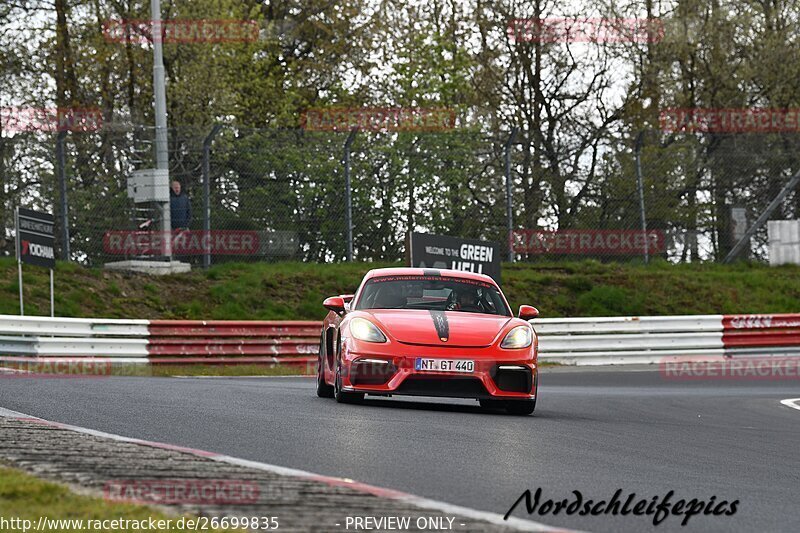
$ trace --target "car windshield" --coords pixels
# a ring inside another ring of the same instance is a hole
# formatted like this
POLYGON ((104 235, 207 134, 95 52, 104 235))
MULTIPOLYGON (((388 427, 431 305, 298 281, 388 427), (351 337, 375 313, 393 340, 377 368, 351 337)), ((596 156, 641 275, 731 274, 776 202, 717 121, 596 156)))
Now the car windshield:
POLYGON ((439 276, 416 276, 409 275, 377 277, 368 280, 354 309, 411 309, 453 311, 490 314, 494 315, 511 316, 510 312, 498 288, 492 284, 483 281, 439 276))

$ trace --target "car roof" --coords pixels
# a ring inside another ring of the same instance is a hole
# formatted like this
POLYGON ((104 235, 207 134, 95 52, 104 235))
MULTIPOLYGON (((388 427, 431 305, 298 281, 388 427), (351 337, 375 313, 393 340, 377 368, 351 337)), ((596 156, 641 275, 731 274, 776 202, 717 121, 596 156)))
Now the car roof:
POLYGON ((395 267, 391 268, 371 269, 365 276, 365 280, 371 278, 388 276, 417 275, 417 276, 430 275, 457 278, 482 281, 496 285, 496 283, 490 276, 478 273, 448 269, 426 268, 402 267, 395 267))

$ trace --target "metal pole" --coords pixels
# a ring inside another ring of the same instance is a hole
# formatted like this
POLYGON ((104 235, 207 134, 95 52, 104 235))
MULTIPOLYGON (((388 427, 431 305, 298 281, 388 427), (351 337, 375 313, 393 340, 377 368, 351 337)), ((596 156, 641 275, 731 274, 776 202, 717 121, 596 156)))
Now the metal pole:
POLYGON ((352 213, 352 196, 350 170, 350 159, 351 147, 358 129, 354 127, 351 131, 346 141, 344 153, 345 177, 345 191, 346 211, 345 215, 347 248, 347 262, 353 262, 353 236, 352 213))
MULTIPOLYGON (((160 0, 151 0, 151 16, 153 23, 153 54, 154 58, 153 73, 154 106, 155 116, 155 136, 156 168, 168 171, 167 117, 165 85, 165 72, 163 63, 161 11, 160 6, 160 0)), ((170 204, 169 201, 160 203, 162 229, 163 234, 171 237, 164 239, 164 249, 166 257, 171 261, 172 257, 171 234, 171 219, 170 204)))
POLYGON ((759 228, 765 223, 772 213, 792 190, 800 183, 800 171, 797 171, 786 185, 772 201, 765 210, 734 246, 724 259, 722 263, 728 263, 738 256, 739 254, 759 228))
POLYGON ((62 259, 68 261, 70 257, 70 242, 68 216, 67 183, 66 185, 66 163, 64 145, 67 132, 62 130, 57 136, 56 154, 60 192, 61 209, 60 212, 62 240, 62 259))
POLYGON ((18 279, 19 287, 20 309, 20 315, 24 317, 24 306, 23 287, 22 264, 21 260, 18 260, 18 279))
POLYGON ((511 131, 510 135, 505 145, 505 173, 507 214, 506 212, 507 224, 508 248, 508 262, 514 262, 513 235, 513 200, 512 189, 511 166, 511 152, 514 141, 519 128, 514 127, 511 131))
POLYGON ((644 239, 644 260, 646 264, 649 263, 649 248, 645 208, 642 173, 641 168, 641 160, 640 156, 644 132, 640 132, 637 138, 635 148, 636 170, 640 212, 641 228, 644 239))
POLYGON ((19 232, 19 217, 18 206, 15 209, 15 237, 16 251, 18 266, 19 302, 20 300, 20 315, 24 317, 24 307, 23 284, 21 254, 19 232))
MULTIPOLYGON (((202 163, 203 185, 203 203, 204 211, 203 228, 206 238, 210 238, 210 219, 211 215, 210 200, 210 149, 214 138, 223 127, 218 124, 213 126, 212 130, 204 140, 203 145, 203 159, 202 163)), ((204 268, 209 268, 211 264, 211 258, 210 249, 206 249, 204 253, 203 264, 204 268)))
POLYGON ((51 317, 54 317, 54 274, 53 269, 50 269, 50 301, 51 317))

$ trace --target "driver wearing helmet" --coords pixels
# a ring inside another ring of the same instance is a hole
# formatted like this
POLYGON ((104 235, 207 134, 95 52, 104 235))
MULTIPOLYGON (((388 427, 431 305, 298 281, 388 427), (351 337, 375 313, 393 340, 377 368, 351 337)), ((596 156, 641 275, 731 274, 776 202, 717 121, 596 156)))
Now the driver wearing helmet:
POLYGON ((463 289, 458 291, 456 300, 454 310, 470 312, 483 312, 479 305, 479 300, 476 291, 471 289, 463 289))

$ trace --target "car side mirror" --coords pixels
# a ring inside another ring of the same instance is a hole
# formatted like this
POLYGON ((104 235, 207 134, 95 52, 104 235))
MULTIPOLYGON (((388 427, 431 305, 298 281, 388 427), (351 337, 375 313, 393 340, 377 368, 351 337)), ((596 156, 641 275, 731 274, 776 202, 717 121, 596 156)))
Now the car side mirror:
POLYGON ((349 312, 351 309, 352 302, 354 298, 354 294, 349 294, 345 295, 340 295, 343 299, 345 306, 345 312, 349 312))
POLYGON ((539 317, 539 311, 535 307, 527 305, 521 305, 519 309, 519 318, 523 320, 530 320, 539 317))
POLYGON ((333 312, 337 313, 341 313, 345 311, 345 303, 344 299, 340 296, 334 296, 328 298, 323 301, 323 306, 327 309, 333 312))

